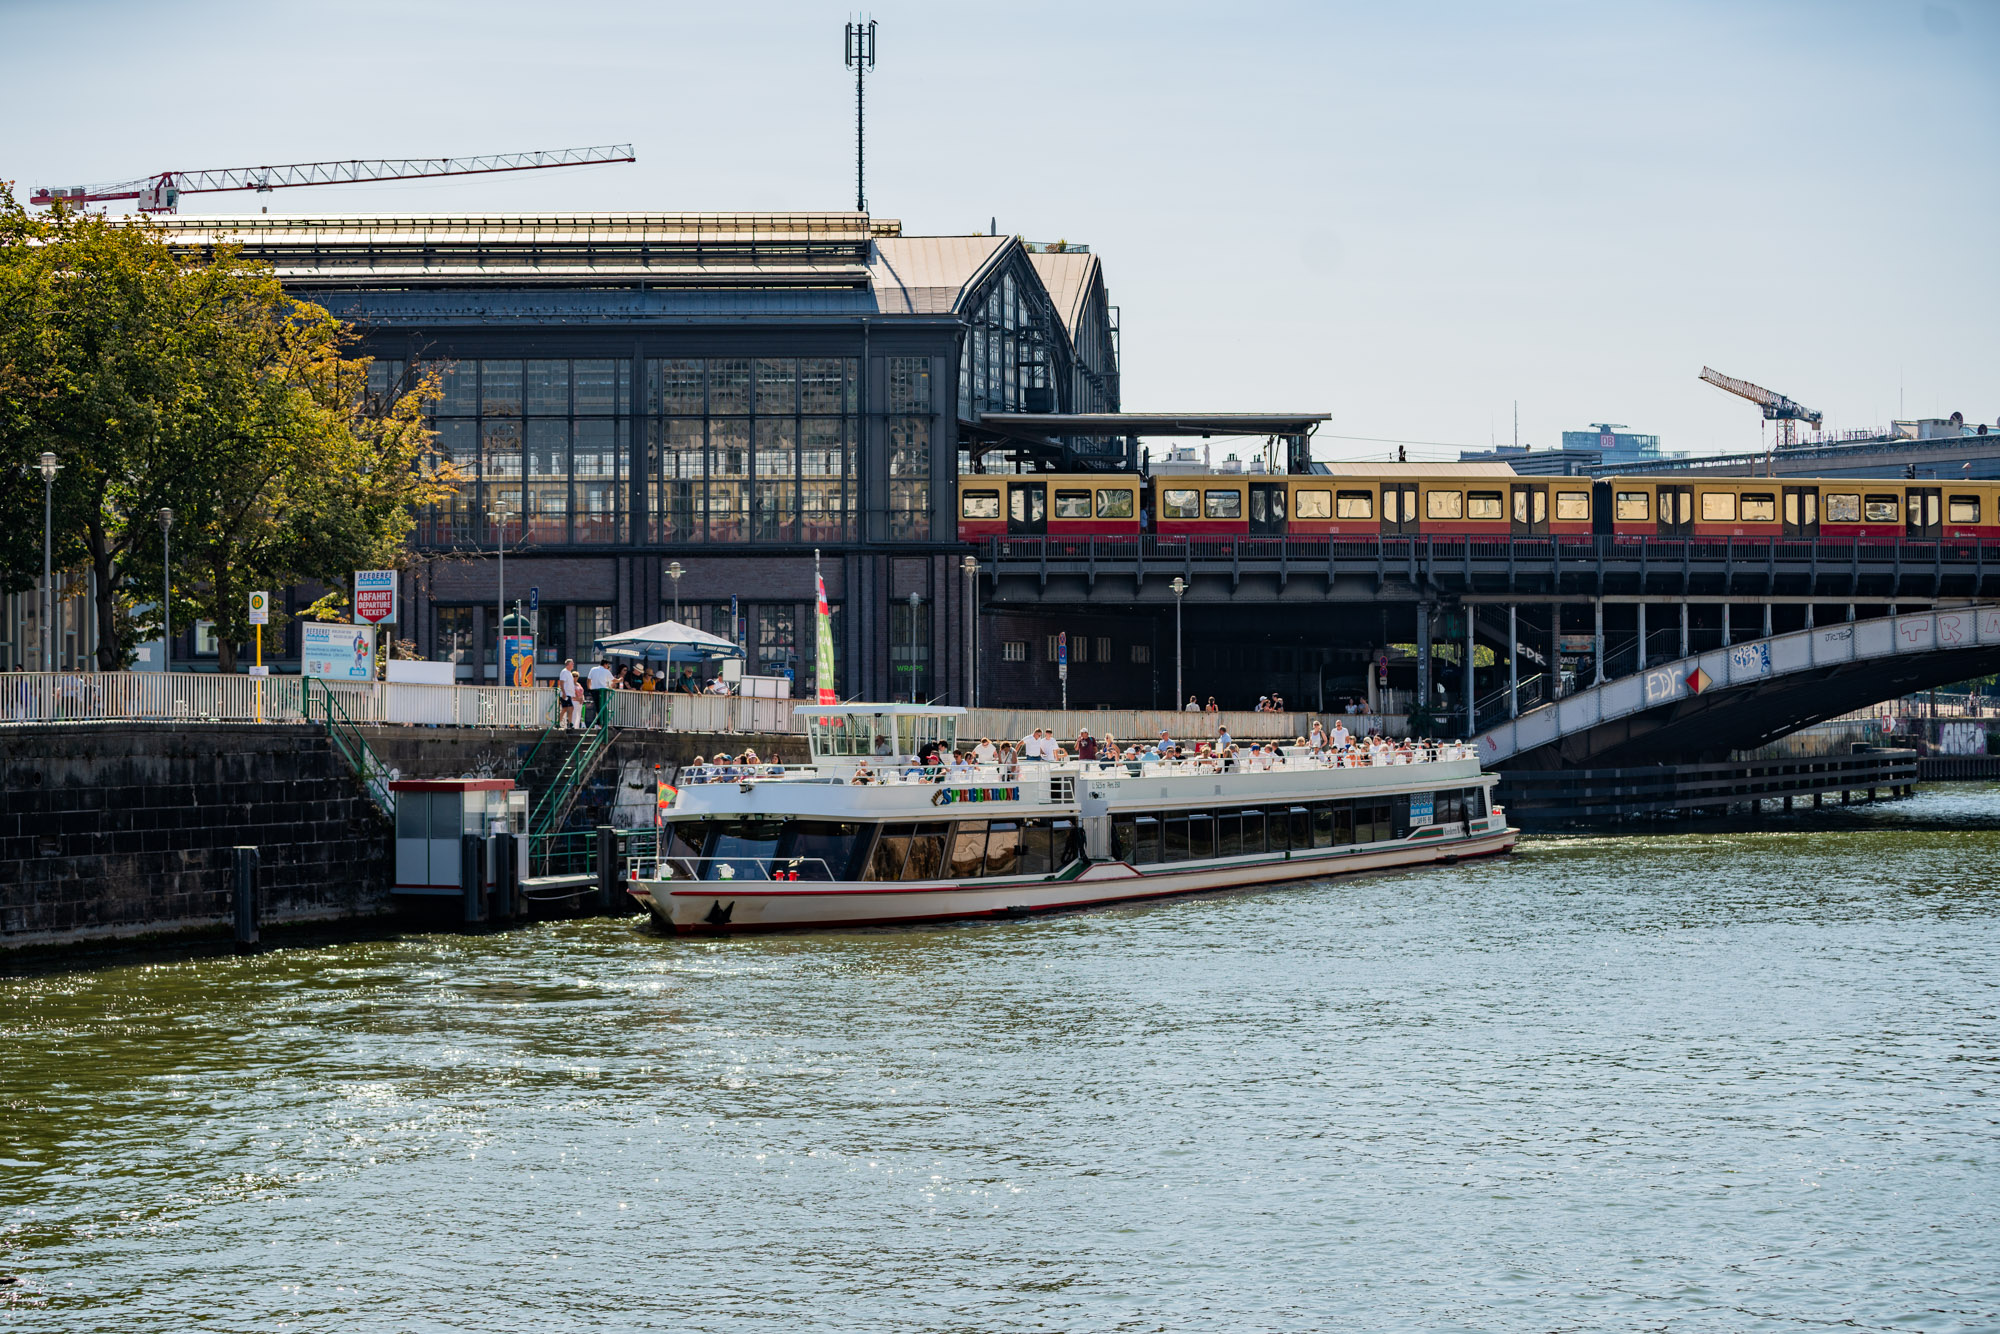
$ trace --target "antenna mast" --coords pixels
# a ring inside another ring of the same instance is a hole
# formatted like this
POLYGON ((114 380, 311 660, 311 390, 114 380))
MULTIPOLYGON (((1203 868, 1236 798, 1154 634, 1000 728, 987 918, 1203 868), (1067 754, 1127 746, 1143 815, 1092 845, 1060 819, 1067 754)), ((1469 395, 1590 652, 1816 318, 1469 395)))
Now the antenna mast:
POLYGON ((857 177, 856 211, 865 214, 868 208, 865 195, 864 76, 875 66, 877 21, 870 19, 863 22, 851 22, 846 25, 844 54, 846 65, 854 70, 856 79, 856 107, 857 141, 856 149, 857 177))

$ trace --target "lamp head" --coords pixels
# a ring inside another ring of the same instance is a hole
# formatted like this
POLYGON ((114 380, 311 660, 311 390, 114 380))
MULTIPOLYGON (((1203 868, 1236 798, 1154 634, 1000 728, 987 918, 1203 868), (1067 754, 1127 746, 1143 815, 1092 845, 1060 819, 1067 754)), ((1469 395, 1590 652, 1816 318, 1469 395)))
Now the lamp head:
POLYGON ((908 595, 908 603, 913 610, 920 606, 922 599, 920 593, 913 591, 908 595))
POLYGON ((1180 577, 1176 576, 1171 582, 1170 586, 1171 590, 1177 598, 1181 597, 1188 586, 1186 582, 1180 577))
POLYGON ((969 575, 974 575, 978 572, 979 566, 976 557, 968 555, 963 558, 962 567, 963 571, 969 575))
POLYGON ((58 462, 56 454, 52 452, 43 452, 39 458, 39 469, 45 481, 52 483, 61 466, 58 462))
POLYGON ((665 572, 671 579, 678 581, 686 571, 678 561, 674 561, 667 566, 665 572))
POLYGON ((174 511, 167 507, 161 507, 157 513, 158 520, 163 533, 171 529, 174 518, 174 511))

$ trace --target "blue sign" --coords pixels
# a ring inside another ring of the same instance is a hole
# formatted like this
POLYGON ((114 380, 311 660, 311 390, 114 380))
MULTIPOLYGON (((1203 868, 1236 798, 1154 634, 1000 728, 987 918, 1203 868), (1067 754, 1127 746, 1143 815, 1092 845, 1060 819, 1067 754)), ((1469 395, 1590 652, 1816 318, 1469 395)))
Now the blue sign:
POLYGON ((531 612, 538 611, 539 601, 539 586, 531 586, 528 602, 528 608, 531 612))
POLYGON ((1058 662, 1060 666, 1066 666, 1068 660, 1066 636, 1066 631, 1058 634, 1058 662))
POLYGON ((740 642, 740 623, 738 599, 738 595, 731 595, 730 604, 730 615, 731 637, 733 641, 740 642))
POLYGON ((1410 800, 1410 822, 1412 826, 1419 827, 1432 823, 1434 816, 1434 793, 1412 793, 1410 800))

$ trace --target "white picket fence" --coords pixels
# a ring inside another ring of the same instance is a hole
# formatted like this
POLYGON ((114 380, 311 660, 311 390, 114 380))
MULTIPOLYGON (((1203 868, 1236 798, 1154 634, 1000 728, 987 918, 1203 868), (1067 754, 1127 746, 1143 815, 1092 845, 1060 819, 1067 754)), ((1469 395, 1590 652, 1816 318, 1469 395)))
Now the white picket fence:
MULTIPOLYGON (((287 676, 261 677, 205 673, 0 673, 0 725, 87 721, 270 722, 306 722, 302 678, 287 676)), ((458 727, 540 728, 555 720, 554 689, 396 683, 326 683, 353 722, 458 727)), ((620 727, 712 732, 791 731, 793 701, 786 699, 697 696, 616 691, 610 693, 613 724, 620 727)))

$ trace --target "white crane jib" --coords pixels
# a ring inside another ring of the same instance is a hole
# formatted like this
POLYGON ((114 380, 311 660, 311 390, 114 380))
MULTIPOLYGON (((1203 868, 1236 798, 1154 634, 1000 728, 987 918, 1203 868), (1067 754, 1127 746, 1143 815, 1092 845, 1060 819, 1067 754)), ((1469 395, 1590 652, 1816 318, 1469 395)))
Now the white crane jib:
POLYGON ((1778 447, 1792 447, 1796 442, 1795 423, 1803 421, 1817 429, 1822 423, 1822 412, 1804 407, 1795 401, 1753 383, 1725 375, 1705 366, 1699 376, 1701 380, 1759 405, 1764 419, 1778 423, 1778 447))

